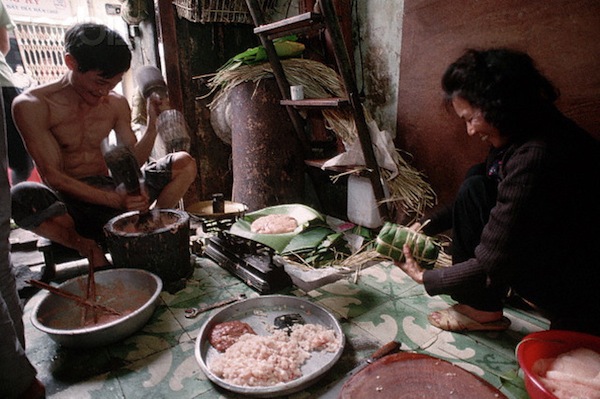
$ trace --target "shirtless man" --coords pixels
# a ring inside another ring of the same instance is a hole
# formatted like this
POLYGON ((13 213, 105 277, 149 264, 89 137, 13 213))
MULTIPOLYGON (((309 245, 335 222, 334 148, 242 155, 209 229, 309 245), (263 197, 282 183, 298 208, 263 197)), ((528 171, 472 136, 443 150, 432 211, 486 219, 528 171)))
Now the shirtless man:
POLYGON ((143 169, 146 187, 140 195, 129 195, 122 190, 117 190, 111 178, 103 154, 104 144, 111 131, 115 132, 118 143, 130 147, 140 166, 147 161, 157 135, 155 124, 161 99, 151 98, 147 104, 148 120, 147 127, 138 141, 131 127, 131 112, 127 99, 113 90, 130 66, 131 52, 119 34, 103 25, 86 23, 73 26, 65 34, 65 63, 69 70, 60 80, 31 89, 16 98, 13 104, 13 115, 17 126, 45 184, 27 182, 16 185, 12 190, 13 219, 21 227, 77 251, 89 260, 90 266, 95 268, 108 264, 102 248, 97 244, 103 240, 103 226, 111 218, 127 211, 147 211, 155 199, 157 208, 171 208, 175 206, 197 176, 195 159, 185 152, 177 152, 145 165, 143 169))

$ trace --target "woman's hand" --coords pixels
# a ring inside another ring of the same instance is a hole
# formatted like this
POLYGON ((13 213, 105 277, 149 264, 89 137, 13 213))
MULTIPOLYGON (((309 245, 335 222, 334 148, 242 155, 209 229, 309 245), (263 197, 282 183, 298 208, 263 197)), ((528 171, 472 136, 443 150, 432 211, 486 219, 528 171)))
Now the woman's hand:
POLYGON ((421 230, 422 224, 420 222, 416 222, 409 226, 409 229, 413 231, 418 232, 421 230))
POLYGON ((419 284, 423 284, 423 278, 424 270, 417 262, 413 257, 409 247, 406 243, 403 247, 403 251, 405 260, 404 262, 394 261, 395 265, 397 266, 416 282, 419 284))

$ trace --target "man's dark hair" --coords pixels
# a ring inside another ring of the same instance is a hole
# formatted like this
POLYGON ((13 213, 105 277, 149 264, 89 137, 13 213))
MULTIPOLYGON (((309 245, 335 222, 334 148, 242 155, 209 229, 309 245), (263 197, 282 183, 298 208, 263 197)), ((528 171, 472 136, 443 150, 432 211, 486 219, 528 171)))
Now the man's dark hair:
POLYGON ((554 104, 560 93, 550 81, 538 71, 531 57, 524 52, 502 48, 484 50, 469 49, 448 67, 442 79, 442 87, 445 93, 446 104, 451 103, 453 97, 460 97, 469 102, 472 106, 481 110, 486 121, 498 129, 503 135, 512 136, 526 134, 534 127, 548 120, 548 115, 557 112, 554 104))
POLYGON ((65 51, 73 56, 77 62, 79 72, 96 71, 100 71, 102 77, 107 78, 111 78, 120 73, 126 72, 130 68, 131 58, 131 52, 126 42, 118 33, 103 25, 92 23, 83 23, 72 26, 65 32, 65 51))

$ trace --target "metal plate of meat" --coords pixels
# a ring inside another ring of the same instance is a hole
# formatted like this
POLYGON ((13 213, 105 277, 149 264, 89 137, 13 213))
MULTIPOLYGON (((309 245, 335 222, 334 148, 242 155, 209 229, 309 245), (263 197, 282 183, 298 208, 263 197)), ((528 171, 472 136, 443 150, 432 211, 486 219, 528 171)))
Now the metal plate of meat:
POLYGON ((205 375, 214 383, 230 391, 253 397, 269 398, 285 395, 300 391, 316 382, 324 374, 338 361, 342 354, 345 342, 345 337, 338 321, 331 313, 321 306, 304 299, 291 296, 277 295, 267 295, 252 298, 227 306, 207 320, 200 330, 195 347, 195 357, 205 375), (311 356, 302 367, 302 376, 292 381, 271 386, 245 386, 231 384, 215 375, 210 369, 211 361, 221 355, 209 342, 210 333, 216 324, 237 320, 249 324, 258 335, 266 336, 271 334, 276 323, 288 315, 293 315, 295 319, 300 319, 306 324, 319 324, 334 331, 339 340, 339 346, 336 352, 316 351, 311 352, 311 356))

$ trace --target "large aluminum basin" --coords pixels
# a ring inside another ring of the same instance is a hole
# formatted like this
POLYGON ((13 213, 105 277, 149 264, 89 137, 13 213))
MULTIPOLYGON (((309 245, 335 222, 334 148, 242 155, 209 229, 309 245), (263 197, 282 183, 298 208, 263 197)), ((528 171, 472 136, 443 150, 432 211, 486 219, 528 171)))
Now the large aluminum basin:
MULTIPOLYGON (((105 345, 119 341, 131 335, 143 327, 151 317, 158 303, 163 284, 161 279, 153 273, 139 269, 122 268, 105 270, 94 273, 96 288, 96 302, 118 311, 122 315, 114 315, 96 310, 97 317, 94 321, 93 311, 80 305, 75 301, 47 292, 34 308, 31 315, 32 324, 38 329, 46 333, 55 341, 66 347, 92 347, 105 345)), ((87 284, 87 274, 66 281, 57 287, 63 290, 85 298, 87 284)))

